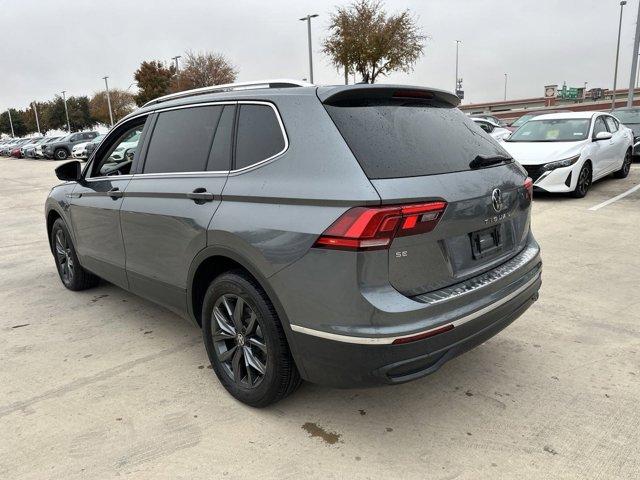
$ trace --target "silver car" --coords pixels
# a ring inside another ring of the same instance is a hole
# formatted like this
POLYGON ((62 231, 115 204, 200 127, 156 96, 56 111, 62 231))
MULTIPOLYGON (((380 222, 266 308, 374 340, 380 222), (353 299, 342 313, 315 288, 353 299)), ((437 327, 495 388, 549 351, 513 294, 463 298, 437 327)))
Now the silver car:
POLYGON ((356 387, 407 382, 437 371, 445 362, 490 338, 519 317, 537 298, 541 282, 541 252, 530 230, 532 183, 524 171, 496 142, 457 108, 459 99, 451 93, 429 88, 398 85, 362 85, 323 87, 283 80, 219 86, 175 94, 150 102, 115 125, 83 167, 76 161, 60 165, 55 172, 64 183, 54 188, 46 201, 46 218, 51 248, 62 283, 73 291, 95 286, 101 278, 169 308, 202 328, 204 343, 215 375, 234 397, 252 406, 266 406, 293 392, 302 379, 335 387, 356 387))

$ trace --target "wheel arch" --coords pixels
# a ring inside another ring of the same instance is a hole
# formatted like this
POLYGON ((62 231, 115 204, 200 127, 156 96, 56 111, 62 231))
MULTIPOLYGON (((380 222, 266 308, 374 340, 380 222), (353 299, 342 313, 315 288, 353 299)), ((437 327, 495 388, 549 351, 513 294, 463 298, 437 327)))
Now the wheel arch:
POLYGON ((206 290, 213 279, 225 272, 236 269, 242 269, 255 280, 266 293, 276 309, 284 329, 288 337, 290 329, 288 319, 275 291, 271 287, 265 275, 251 262, 230 249, 220 246, 210 246, 199 252, 192 262, 189 271, 187 282, 187 308, 189 316, 192 322, 201 327, 201 306, 206 290))

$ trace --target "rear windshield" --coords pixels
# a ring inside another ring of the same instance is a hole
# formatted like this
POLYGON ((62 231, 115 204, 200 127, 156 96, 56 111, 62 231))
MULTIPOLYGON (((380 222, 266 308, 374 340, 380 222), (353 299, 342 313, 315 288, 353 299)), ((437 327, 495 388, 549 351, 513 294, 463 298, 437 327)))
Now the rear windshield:
POLYGON ((400 99, 381 99, 363 100, 359 99, 332 105, 325 105, 328 112, 369 179, 381 179, 432 175, 469 170, 471 161, 478 156, 510 156, 490 136, 458 109, 447 105, 400 99))

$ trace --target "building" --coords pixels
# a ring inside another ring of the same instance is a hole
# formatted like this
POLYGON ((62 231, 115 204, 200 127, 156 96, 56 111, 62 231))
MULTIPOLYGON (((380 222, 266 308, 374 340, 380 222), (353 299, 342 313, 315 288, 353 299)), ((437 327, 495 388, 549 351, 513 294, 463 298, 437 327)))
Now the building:
MULTIPOLYGON (((558 85, 550 85, 545 87, 545 96, 513 100, 477 103, 461 105, 459 109, 471 115, 478 114, 491 114, 509 123, 527 113, 538 112, 552 113, 558 110, 583 111, 607 111, 611 109, 612 97, 612 91, 608 89, 593 88, 585 92, 584 88, 564 88, 558 89, 558 85)), ((628 89, 616 89, 616 108, 626 106, 628 89)), ((640 88, 635 88, 633 106, 640 106, 640 88)))

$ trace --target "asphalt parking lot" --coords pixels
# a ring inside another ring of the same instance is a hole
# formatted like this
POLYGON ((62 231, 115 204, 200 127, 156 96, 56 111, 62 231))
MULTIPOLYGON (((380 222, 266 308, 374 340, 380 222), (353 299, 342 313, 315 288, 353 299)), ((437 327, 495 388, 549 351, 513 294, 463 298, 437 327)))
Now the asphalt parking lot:
POLYGON ((164 309, 106 283, 82 293, 69 292, 60 284, 47 243, 43 214, 44 199, 54 182, 57 162, 0 158, 0 478, 228 478, 567 478, 631 479, 640 474, 640 189, 595 211, 590 209, 640 184, 640 164, 636 163, 626 180, 607 179, 594 185, 585 199, 544 196, 534 198, 533 230, 543 249, 544 271, 540 300, 510 327, 480 347, 448 363, 436 374, 402 386, 361 390, 334 390, 308 384, 283 402, 261 411, 239 404, 222 389, 209 366, 199 330, 164 309))

